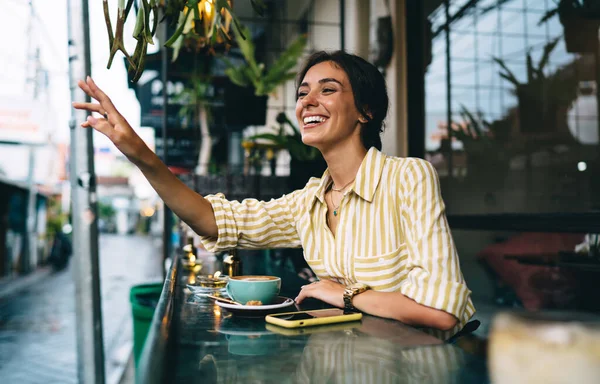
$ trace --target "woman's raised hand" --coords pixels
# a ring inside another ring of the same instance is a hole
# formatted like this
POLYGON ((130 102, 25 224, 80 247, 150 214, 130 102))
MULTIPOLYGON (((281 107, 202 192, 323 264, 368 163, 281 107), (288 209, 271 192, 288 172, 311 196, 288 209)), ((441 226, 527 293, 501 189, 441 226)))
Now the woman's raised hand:
POLYGON ((90 112, 95 112, 103 116, 103 118, 97 118, 93 116, 88 116, 86 121, 80 124, 83 127, 91 127, 108 137, 122 153, 134 163, 138 163, 145 151, 150 151, 150 150, 132 128, 123 116, 117 110, 110 99, 95 83, 88 75, 86 81, 82 80, 78 81, 78 86, 88 95, 99 103, 84 103, 74 102, 73 107, 77 109, 86 110, 90 112))
POLYGON ((86 81, 79 81, 78 84, 81 89, 99 103, 73 103, 74 108, 100 114, 103 118, 88 116, 86 121, 81 124, 82 127, 91 127, 107 136, 123 154, 138 167, 164 202, 185 222, 199 235, 218 237, 218 230, 212 207, 210 202, 188 187, 172 173, 164 163, 150 150, 125 119, 116 109, 110 99, 94 82, 91 78, 87 77, 86 81))

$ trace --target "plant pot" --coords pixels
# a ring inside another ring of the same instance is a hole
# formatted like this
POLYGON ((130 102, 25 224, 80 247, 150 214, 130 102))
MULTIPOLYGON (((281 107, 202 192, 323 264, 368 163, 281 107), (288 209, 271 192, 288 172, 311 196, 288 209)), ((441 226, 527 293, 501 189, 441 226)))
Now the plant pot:
POLYGON ((596 53, 598 46, 598 30, 600 26, 600 20, 590 18, 586 18, 574 16, 566 16, 560 18, 564 28, 564 36, 567 52, 572 53, 596 53))
POLYGON ((551 117, 551 107, 545 96, 543 91, 539 91, 527 84, 517 88, 517 93, 519 105, 519 112, 520 132, 525 134, 538 133, 548 133, 556 131, 556 120, 551 117))
POLYGON ((267 108, 268 96, 255 96, 253 87, 240 87, 233 84, 228 84, 225 90, 224 97, 224 105, 225 121, 229 128, 244 128, 253 125, 265 125, 267 108))
POLYGON ((569 101, 556 99, 560 95, 552 94, 552 89, 544 84, 536 83, 531 83, 522 85, 517 88, 517 94, 519 105, 519 114, 520 132, 526 134, 557 134, 564 130, 566 122, 566 113, 568 110, 569 101))

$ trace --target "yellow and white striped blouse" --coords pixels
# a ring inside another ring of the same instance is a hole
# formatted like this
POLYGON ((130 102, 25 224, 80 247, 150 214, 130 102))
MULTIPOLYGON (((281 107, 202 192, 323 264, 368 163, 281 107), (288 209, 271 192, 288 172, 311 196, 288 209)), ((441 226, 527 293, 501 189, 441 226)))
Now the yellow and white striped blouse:
POLYGON ((327 170, 321 178, 311 178, 305 188, 266 202, 248 198, 240 202, 226 200, 224 194, 210 195, 206 197, 212 204, 218 228, 218 238, 200 237, 207 251, 215 252, 235 248, 258 249, 284 247, 303 247, 305 259, 319 278, 335 280, 342 284, 365 283, 375 290, 388 292, 397 291, 423 305, 451 313, 460 320, 456 328, 440 337, 448 337, 462 328, 475 312, 473 304, 462 274, 457 253, 446 218, 437 173, 430 163, 422 159, 390 157, 371 147, 358 170, 354 185, 345 192, 339 207, 339 223, 334 237, 326 222, 327 206, 324 195, 332 181, 327 170))

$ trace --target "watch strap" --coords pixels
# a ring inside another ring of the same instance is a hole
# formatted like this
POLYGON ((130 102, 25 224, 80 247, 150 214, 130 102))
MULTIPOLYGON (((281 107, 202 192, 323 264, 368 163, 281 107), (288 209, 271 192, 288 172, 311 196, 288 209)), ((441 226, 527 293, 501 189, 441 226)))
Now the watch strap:
POLYGON ((344 310, 347 311, 357 311, 357 309, 353 306, 352 301, 353 298, 357 295, 364 292, 370 288, 368 286, 364 285, 365 286, 355 287, 347 287, 345 288, 343 297, 344 303, 344 310))

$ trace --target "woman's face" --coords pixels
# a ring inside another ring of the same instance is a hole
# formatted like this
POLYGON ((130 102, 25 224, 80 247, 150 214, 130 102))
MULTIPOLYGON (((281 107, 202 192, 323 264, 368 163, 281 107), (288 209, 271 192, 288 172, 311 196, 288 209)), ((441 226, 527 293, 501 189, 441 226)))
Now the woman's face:
POLYGON ((318 148, 322 151, 328 149, 333 145, 342 143, 348 140, 360 140, 359 120, 363 120, 355 105, 353 92, 347 74, 332 62, 328 61, 313 65, 307 72, 298 89, 296 109, 296 115, 302 135, 302 139, 305 144, 318 148))

